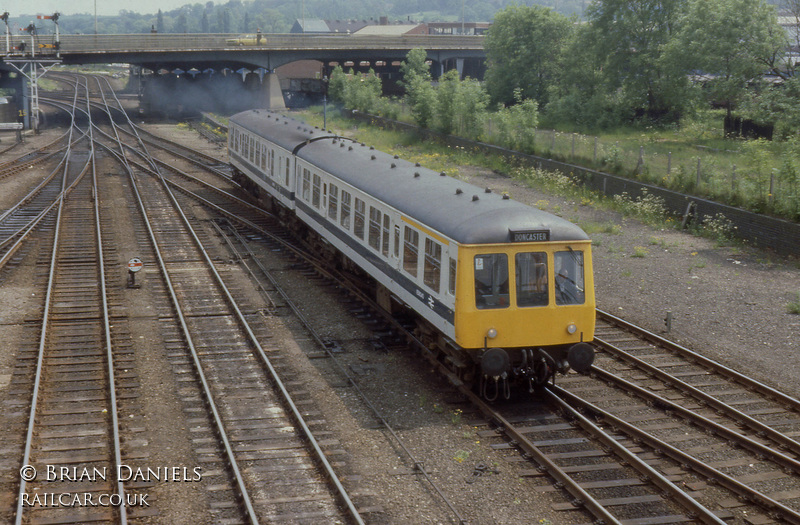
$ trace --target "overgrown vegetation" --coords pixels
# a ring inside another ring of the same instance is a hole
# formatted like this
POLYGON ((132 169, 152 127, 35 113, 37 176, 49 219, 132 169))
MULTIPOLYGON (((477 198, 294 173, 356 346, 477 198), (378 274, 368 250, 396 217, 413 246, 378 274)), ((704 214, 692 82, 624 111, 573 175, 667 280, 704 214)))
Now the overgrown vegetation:
POLYGON ((797 294, 797 300, 791 301, 787 304, 787 313, 795 315, 800 315, 800 291, 797 294))
POLYGON ((402 100, 381 98, 377 78, 372 72, 365 74, 346 73, 339 67, 333 72, 330 84, 330 97, 348 107, 414 123, 421 127, 494 144, 514 150, 585 166, 764 213, 769 213, 796 220, 800 218, 800 138, 793 136, 781 141, 724 139, 721 123, 727 109, 692 111, 671 125, 655 124, 646 119, 625 126, 620 123, 604 131, 602 139, 579 134, 540 129, 540 123, 556 124, 562 129, 576 129, 569 121, 553 121, 558 114, 547 107, 542 111, 536 98, 526 97, 522 88, 514 88, 512 105, 492 106, 490 92, 473 79, 460 80, 454 71, 447 72, 433 85, 424 49, 413 49, 401 68, 406 95, 402 100))

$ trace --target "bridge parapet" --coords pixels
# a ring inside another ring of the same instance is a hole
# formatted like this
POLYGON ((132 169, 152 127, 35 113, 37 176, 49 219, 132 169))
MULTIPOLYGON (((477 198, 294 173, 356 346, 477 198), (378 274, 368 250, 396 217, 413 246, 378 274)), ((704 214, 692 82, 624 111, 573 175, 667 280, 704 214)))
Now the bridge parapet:
MULTIPOLYGON (((431 50, 483 51, 484 36, 418 35, 386 36, 265 34, 258 40, 256 34, 160 34, 145 33, 120 35, 62 35, 57 49, 54 35, 36 35, 34 53, 53 56, 57 54, 68 55, 73 53, 90 54, 153 52, 168 53, 186 51, 200 52, 205 51, 228 51, 233 53, 258 50, 267 51, 296 51, 319 50, 335 51, 350 50, 408 50, 419 47, 431 50)), ((11 42, 12 49, 8 49, 4 40, 0 41, 0 53, 31 56, 30 38, 20 37, 11 42), (21 52, 12 48, 25 41, 25 49, 21 52)))

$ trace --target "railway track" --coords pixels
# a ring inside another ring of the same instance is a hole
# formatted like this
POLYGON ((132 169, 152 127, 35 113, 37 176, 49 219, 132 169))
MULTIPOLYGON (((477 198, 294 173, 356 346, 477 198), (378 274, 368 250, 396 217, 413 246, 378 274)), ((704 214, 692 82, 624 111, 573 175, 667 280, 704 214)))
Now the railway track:
MULTIPOLYGON (((141 141, 132 147, 139 148, 149 166, 131 162, 130 180, 153 250, 153 255, 165 285, 164 294, 175 314, 161 323, 176 371, 193 374, 202 386, 198 394, 184 398, 186 412, 199 412, 205 405, 211 413, 207 421, 196 420, 196 444, 205 444, 198 450, 210 473, 219 482, 210 481, 212 487, 218 487, 228 476, 234 480, 227 490, 214 490, 210 497, 218 519, 235 519, 241 517, 250 522, 285 520, 296 522, 361 522, 360 516, 329 462, 328 456, 336 453, 335 442, 323 443, 315 435, 308 420, 319 416, 304 407, 303 392, 296 388, 294 393, 281 379, 272 360, 276 353, 255 306, 242 305, 226 283, 225 274, 205 248, 201 225, 193 225, 141 141)), ((130 148, 119 143, 120 153, 130 148)))
POLYGON ((155 483, 167 481, 203 482, 208 515, 221 522, 261 523, 269 521, 362 523, 360 516, 329 461, 341 454, 335 440, 325 435, 322 418, 309 406, 301 384, 279 378, 280 357, 256 305, 241 303, 243 293, 227 283, 233 272, 203 248, 203 225, 191 219, 160 174, 160 169, 128 120, 122 132, 114 121, 121 108, 105 104, 106 124, 91 120, 107 87, 98 82, 91 104, 86 80, 74 83, 84 102, 51 102, 74 115, 77 107, 88 124, 81 141, 63 154, 73 164, 58 171, 5 215, 5 245, 23 244, 48 233, 41 225, 53 222, 52 276, 48 282, 38 351, 30 345, 15 373, 13 406, 30 406, 26 432, 22 432, 22 409, 16 414, 19 429, 27 438, 5 443, 0 459, 20 476, 3 476, 4 495, 14 488, 16 509, 10 520, 19 523, 122 523, 158 514, 158 503, 147 493, 164 494, 155 483), (129 206, 140 210, 139 237, 147 261, 160 261, 150 270, 150 283, 160 283, 161 299, 157 306, 168 358, 183 389, 182 406, 190 416, 197 467, 182 470, 192 479, 168 480, 150 462, 138 391, 137 356, 129 334, 116 271, 106 271, 103 253, 117 260, 116 240, 101 233, 117 232, 118 220, 100 215, 99 195, 120 191, 106 176, 98 185, 95 174, 102 145, 105 171, 112 159, 129 175, 129 206), (38 468, 38 476, 27 478, 28 468, 38 468), (136 471, 150 474, 121 480, 136 471), (83 160, 79 178, 74 160, 83 160), (138 160, 132 160, 131 149, 139 150, 138 160), (65 502, 71 494, 82 499, 65 502))
MULTIPOLYGON (((541 482, 538 492, 564 494, 563 503, 553 506, 572 523, 800 523, 800 444, 800 412, 797 401, 683 349, 598 311, 597 358, 590 376, 569 375, 548 388, 539 400, 486 406, 424 348, 420 348, 483 417, 478 435, 515 463, 531 462, 525 474, 541 482)), ((140 211, 135 233, 146 261, 147 281, 160 299, 156 307, 170 366, 183 386, 181 404, 193 424, 195 450, 208 486, 205 497, 215 519, 251 522, 282 518, 292 521, 359 520, 343 511, 349 505, 329 485, 336 471, 320 474, 321 458, 313 459, 297 429, 307 420, 322 430, 323 457, 340 455, 336 442, 327 440, 321 415, 308 406, 303 383, 286 381, 294 406, 265 392, 293 371, 266 328, 261 301, 229 286, 238 270, 223 251, 204 247, 215 233, 194 206, 202 206, 208 214, 232 220, 248 239, 269 239, 286 247, 290 236, 276 229, 275 220, 234 195, 235 190, 224 172, 195 177, 154 160, 130 123, 124 132, 104 125, 96 128, 96 140, 129 171, 128 180, 143 200, 133 206, 140 211), (275 472, 281 472, 282 483, 275 483, 275 472)), ((419 344, 402 322, 382 317, 378 323, 381 333, 391 324, 392 339, 419 344)), ((355 282, 348 291, 371 309, 373 320, 383 315, 355 282)), ((326 268, 311 269, 338 287, 348 285, 348 279, 326 268)), ((303 245, 291 250, 313 268, 320 263, 303 245)), ((86 239, 76 241, 74 252, 92 258, 86 239)), ((86 188, 76 185, 74 201, 87 203, 86 188)), ((99 519, 119 521, 116 509, 108 509, 99 519)), ((78 206, 65 217, 86 221, 78 206)), ((124 322, 118 334, 111 339, 125 341, 124 322)), ((102 370, 119 370, 120 364, 105 364, 102 370)), ((119 108, 106 108, 108 116, 121 114, 119 108)), ((139 464, 146 464, 146 453, 138 453, 139 464)), ((96 492, 113 491, 114 487, 101 486, 96 492)), ((34 450, 51 447, 37 441, 34 450)), ((73 291, 87 297, 96 292, 73 291)), ((116 493, 137 492, 124 487, 116 493)))
MULTIPOLYGON (((547 476, 556 481, 553 488, 542 490, 566 490, 570 500, 556 510, 588 509, 589 514, 608 523, 732 522, 753 523, 777 519, 795 522, 797 490, 784 490, 779 502, 773 495, 779 491, 761 491, 744 488, 749 483, 775 482, 775 486, 791 486, 798 482, 795 460, 783 453, 770 452, 770 448, 794 448, 793 429, 788 434, 768 429, 769 425, 789 424, 780 416, 795 402, 775 393, 774 397, 789 403, 764 409, 762 399, 754 399, 752 412, 774 416, 775 422, 757 423, 749 417, 733 419, 727 426, 752 428, 756 438, 771 435, 772 443, 753 444, 753 439, 737 442, 733 449, 743 448, 751 454, 721 463, 693 459, 668 446, 678 441, 674 436, 651 441, 647 433, 651 429, 676 430, 688 444, 707 439, 707 433, 717 433, 723 437, 723 444, 708 443, 709 451, 719 453, 737 437, 722 424, 703 426, 701 432, 689 433, 701 424, 696 420, 684 428, 676 425, 674 414, 683 410, 689 413, 698 411, 696 402, 686 398, 684 407, 650 396, 639 404, 620 409, 617 418, 600 407, 630 399, 630 393, 614 393, 600 387, 613 380, 621 384, 612 374, 602 374, 602 382, 590 381, 584 376, 573 375, 548 390, 548 410, 537 409, 535 416, 522 417, 511 409, 509 413, 486 406, 481 408, 493 428, 480 434, 484 438, 499 432, 506 438, 496 448, 521 449, 524 459, 535 459, 536 468, 530 471, 531 476, 547 476), (624 424, 633 418, 629 414, 650 411, 653 407, 664 407, 665 418, 639 415, 641 429, 624 424), (580 399, 575 393, 585 390, 600 392, 587 400, 580 399), (750 476, 735 470, 743 466, 760 472, 750 476), (756 466, 759 458, 772 458, 762 465, 756 466), (589 420, 580 413, 593 414, 589 420), (721 466, 732 471, 728 475, 721 466), (628 446, 619 448, 620 441, 628 446)), ((754 388, 752 383, 733 389, 722 377, 709 383, 736 399, 731 406, 743 403, 741 396, 746 388, 754 388)), ((721 402, 703 401, 715 411, 737 411, 721 402)), ((521 412, 531 414, 531 405, 525 404, 521 412)), ((697 371, 695 375, 705 377, 709 371, 697 371)), ((599 364, 592 375, 601 376, 599 364)), ((406 339, 414 341, 413 334, 405 333, 406 339)), ((605 329, 602 324, 597 334, 603 335, 605 329)), ((464 396, 475 397, 467 389, 464 396)), ((638 373, 651 375, 651 370, 638 373)))
POLYGON ((22 457, 14 523, 50 523, 54 521, 126 523, 126 507, 119 504, 128 496, 117 479, 116 469, 122 462, 111 323, 112 308, 105 284, 106 272, 99 211, 96 200, 97 188, 89 129, 66 150, 59 192, 49 194, 55 216, 42 319, 38 329, 38 347, 28 363, 23 363, 17 374, 32 383, 32 389, 19 391, 29 408, 25 438, 19 441, 22 457), (67 199, 67 188, 73 190, 67 199))

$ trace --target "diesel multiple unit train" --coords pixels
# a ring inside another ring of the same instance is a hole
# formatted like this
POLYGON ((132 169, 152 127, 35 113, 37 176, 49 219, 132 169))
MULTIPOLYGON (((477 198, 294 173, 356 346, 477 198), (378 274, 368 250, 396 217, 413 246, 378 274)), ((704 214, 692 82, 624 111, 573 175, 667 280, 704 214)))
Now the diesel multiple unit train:
POLYGON ((476 386, 485 398, 507 397, 519 382, 531 390, 549 381, 556 372, 587 371, 592 363, 595 307, 590 240, 580 228, 563 219, 511 200, 508 195, 495 193, 420 166, 267 110, 248 110, 230 118, 228 153, 237 182, 341 267, 364 276, 381 307, 393 313, 413 313, 417 336, 443 359, 461 379, 476 386))

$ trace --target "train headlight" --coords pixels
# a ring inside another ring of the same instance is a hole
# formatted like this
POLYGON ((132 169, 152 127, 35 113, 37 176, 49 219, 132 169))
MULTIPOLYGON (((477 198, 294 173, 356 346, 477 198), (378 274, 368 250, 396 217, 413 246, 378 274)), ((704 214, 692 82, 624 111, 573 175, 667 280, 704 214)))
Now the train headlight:
POLYGON ((577 326, 574 324, 569 324, 567 327, 567 332, 570 334, 575 334, 577 330, 577 326))
POLYGON ((497 330, 493 328, 490 328, 487 332, 487 337, 490 339, 492 339, 496 337, 497 335, 497 330))

